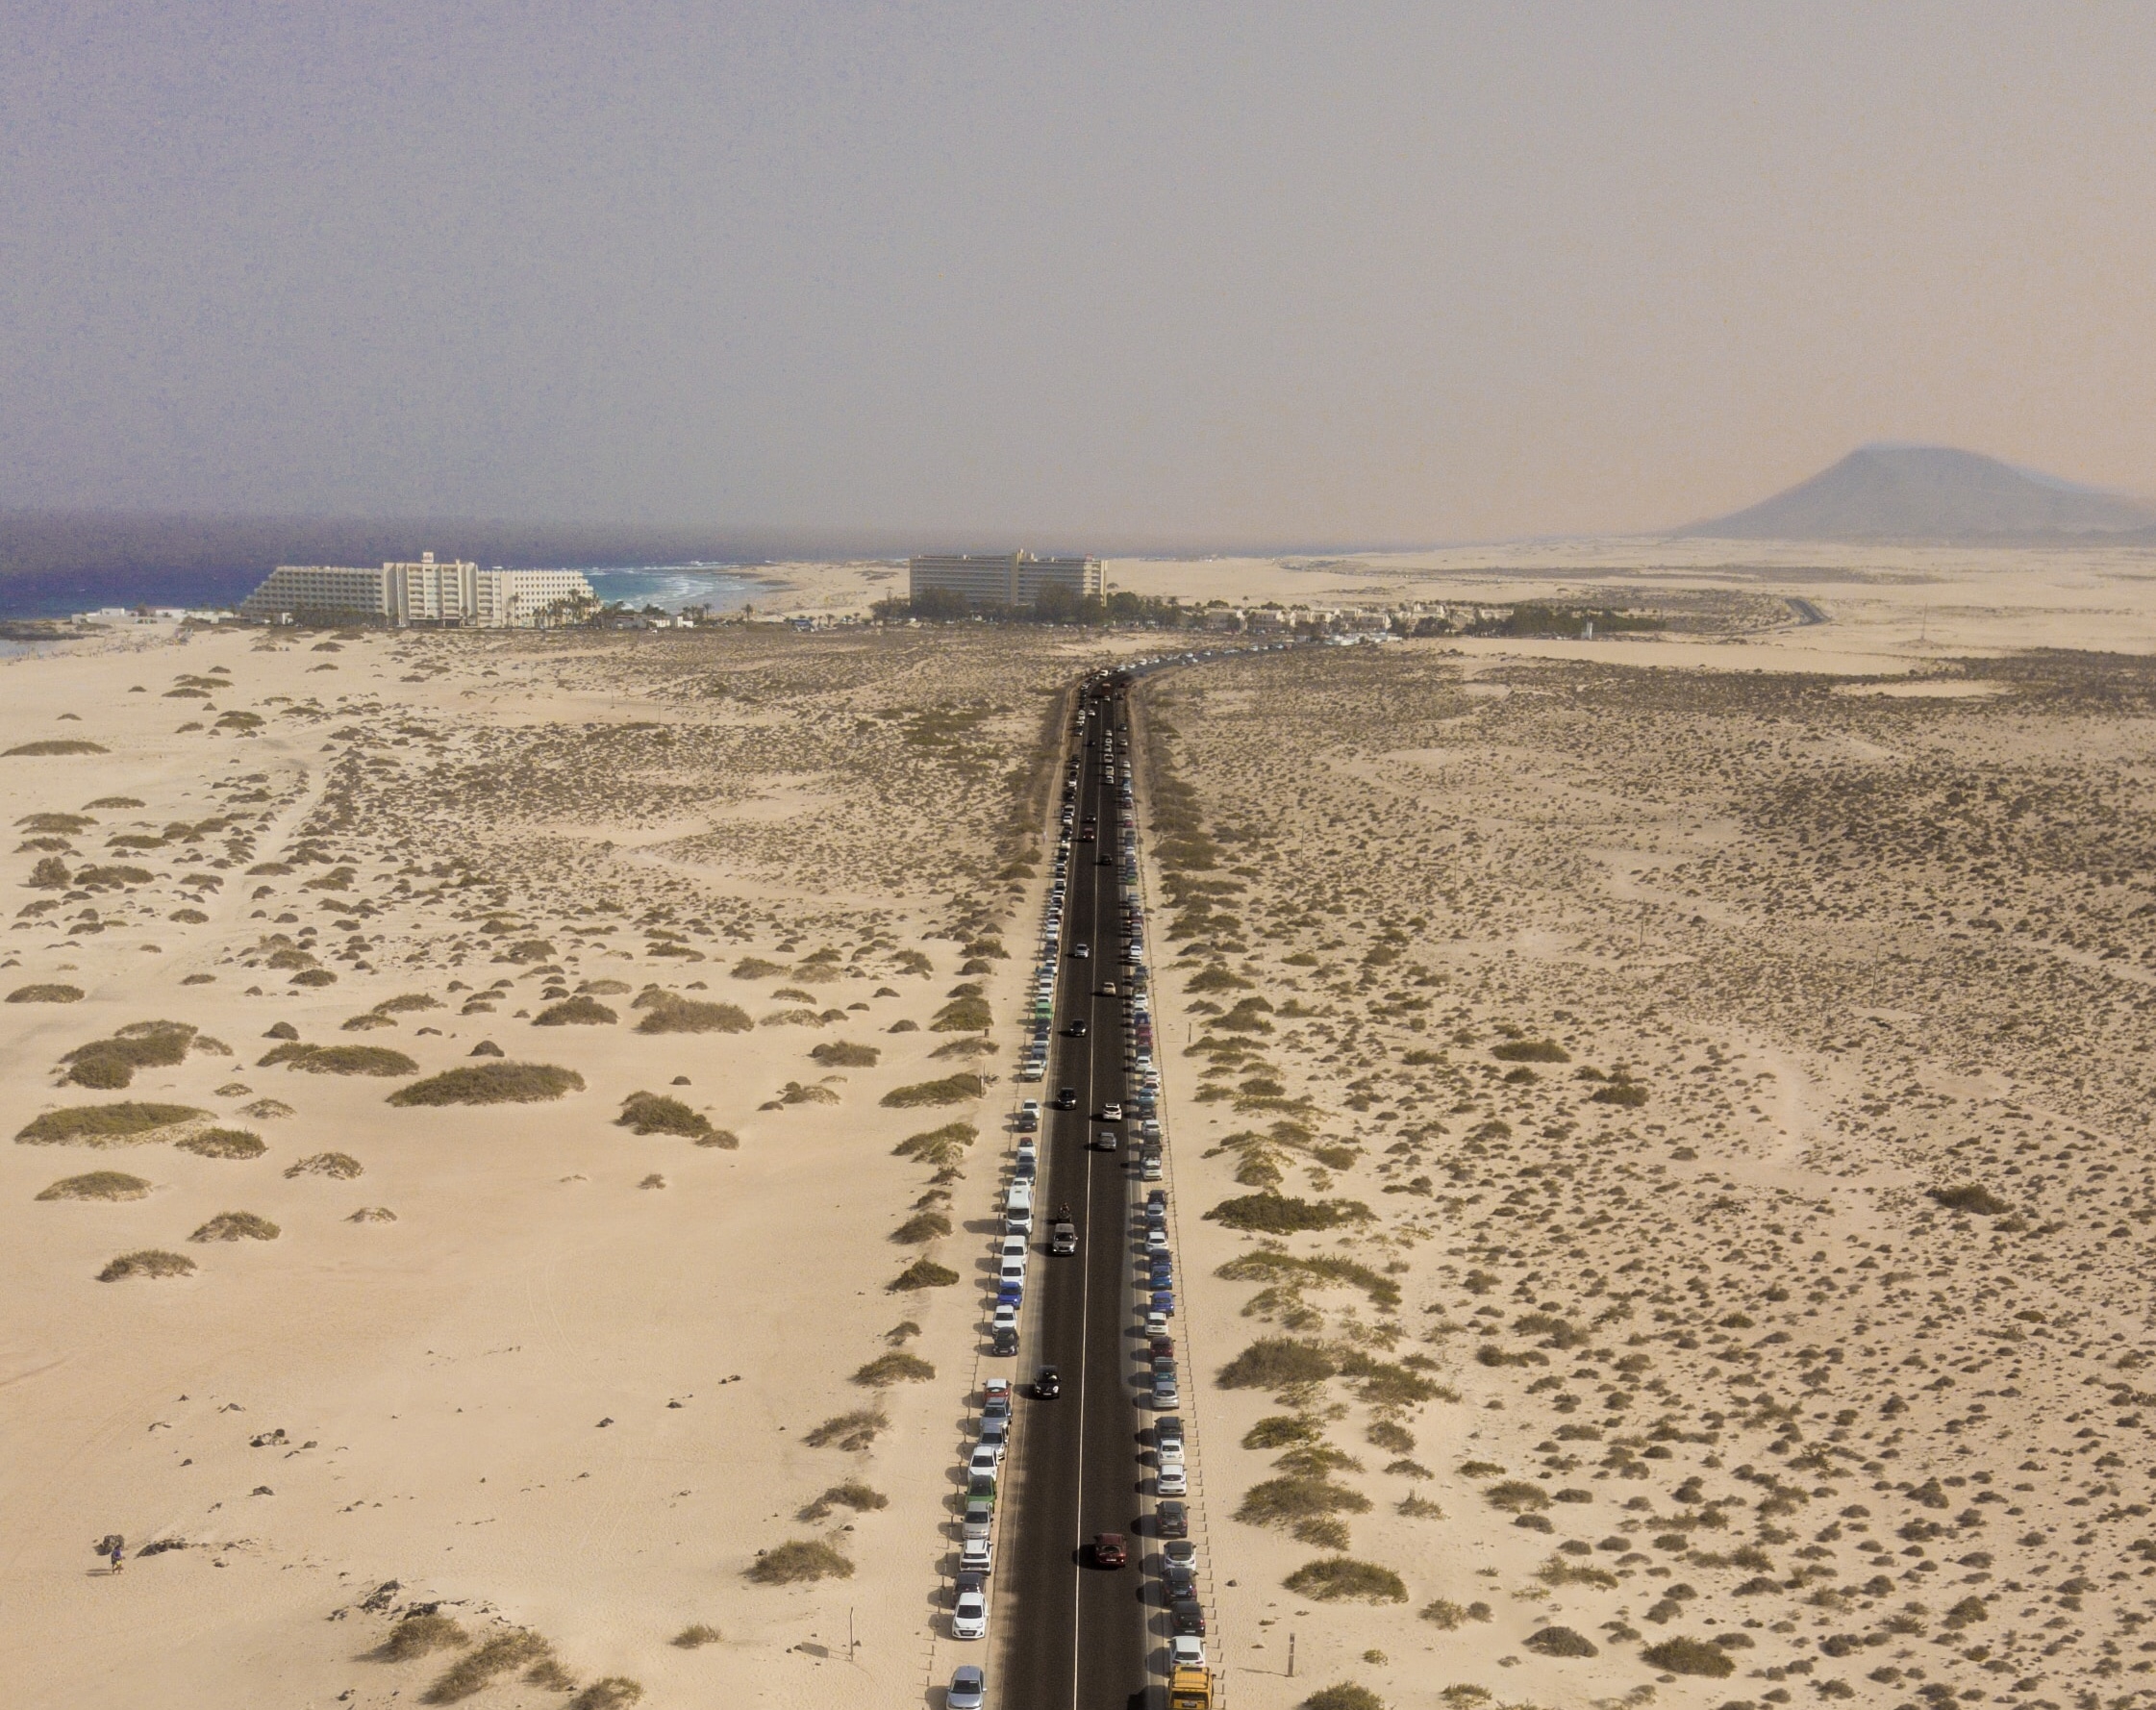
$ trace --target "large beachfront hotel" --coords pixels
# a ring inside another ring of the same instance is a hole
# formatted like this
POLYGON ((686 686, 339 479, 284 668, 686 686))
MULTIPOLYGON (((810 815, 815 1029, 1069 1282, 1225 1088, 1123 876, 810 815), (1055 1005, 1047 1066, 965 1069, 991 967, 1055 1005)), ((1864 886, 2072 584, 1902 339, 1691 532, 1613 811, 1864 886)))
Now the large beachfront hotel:
POLYGON ((265 621, 326 620, 493 628, 539 627, 573 604, 597 602, 586 576, 570 569, 481 569, 468 560, 439 563, 430 551, 414 563, 386 563, 378 568, 313 566, 280 566, 239 607, 241 616, 265 621))
POLYGON ((910 560, 910 596, 916 600, 926 591, 961 593, 971 606, 1023 608, 1036 604, 1043 591, 1058 590, 1078 597, 1105 593, 1105 578, 1100 559, 1089 557, 1039 557, 1021 550, 1006 555, 918 556, 910 560))

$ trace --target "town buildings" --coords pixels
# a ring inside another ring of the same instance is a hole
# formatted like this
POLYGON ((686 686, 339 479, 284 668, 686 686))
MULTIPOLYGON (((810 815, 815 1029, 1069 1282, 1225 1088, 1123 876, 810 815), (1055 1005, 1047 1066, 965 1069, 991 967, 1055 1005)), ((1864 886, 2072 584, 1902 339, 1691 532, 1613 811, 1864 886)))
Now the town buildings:
POLYGON ((959 593, 973 607, 1027 608, 1038 604, 1043 592, 1053 590, 1076 599, 1105 593, 1105 578, 1100 560, 1090 557, 1037 557, 1023 550, 1005 555, 922 556, 910 560, 910 597, 917 602, 925 592, 959 593))
POLYGON ((280 566, 239 607, 241 616, 263 621, 313 620, 489 628, 536 627, 598 600, 587 578, 577 570, 481 568, 469 561, 438 562, 430 551, 414 563, 386 563, 379 567, 280 566))

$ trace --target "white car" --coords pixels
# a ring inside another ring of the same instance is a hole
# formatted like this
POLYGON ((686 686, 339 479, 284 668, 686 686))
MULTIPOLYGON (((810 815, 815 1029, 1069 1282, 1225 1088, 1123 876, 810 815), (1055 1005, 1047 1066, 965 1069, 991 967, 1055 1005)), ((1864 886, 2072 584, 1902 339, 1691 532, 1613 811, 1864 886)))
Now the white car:
POLYGON ((968 1458, 967 1471, 969 1476, 996 1477, 1003 1452, 1001 1444, 984 1443, 974 1447, 968 1458))
POLYGON ((993 1547, 990 1538, 965 1539, 962 1546, 961 1572, 986 1573, 991 1571, 993 1547))
POLYGON ((1156 1495, 1166 1497, 1183 1497, 1189 1495, 1186 1464, 1179 1460, 1164 1460, 1158 1471, 1156 1482, 1156 1495))
POLYGON ((1170 1640, 1170 1669, 1191 1668, 1202 1669, 1207 1666, 1203 1640, 1195 1636, 1178 1635, 1170 1640))
POLYGON ((1122 1108, 1119 1103, 1111 1101, 1105 1104, 1101 1111, 1099 1119, 1108 1122, 1120 1122, 1122 1119, 1122 1108))
POLYGON ((1170 1245, 1165 1227, 1158 1225, 1150 1225, 1147 1230, 1145 1244, 1146 1249, 1150 1252, 1166 1251, 1170 1245))
POLYGON ((1014 1258, 1023 1260, 1028 1253, 1029 1245, 1024 1235, 1007 1234, 1003 1239, 1000 1251, 1003 1258, 1007 1260, 1014 1258))
MULTIPOLYGON (((1005 1303, 995 1306, 991 1321, 991 1328, 1016 1330, 1018 1320, 1017 1308, 1011 1304, 1005 1303)), ((1165 1327, 1166 1320, 1164 1316, 1163 1322, 1165 1327)))
POLYGON ((976 1590, 959 1593, 952 1616, 952 1634, 955 1639, 965 1641, 984 1639, 987 1631, 987 1607, 985 1596, 976 1590))

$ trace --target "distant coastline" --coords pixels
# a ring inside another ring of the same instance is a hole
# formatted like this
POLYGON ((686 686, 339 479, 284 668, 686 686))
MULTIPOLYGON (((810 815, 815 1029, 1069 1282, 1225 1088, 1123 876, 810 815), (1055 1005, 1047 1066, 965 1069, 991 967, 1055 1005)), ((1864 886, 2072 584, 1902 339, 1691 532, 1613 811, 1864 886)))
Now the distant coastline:
MULTIPOLYGON (((61 618, 104 608, 143 606, 211 610, 235 607, 263 580, 264 572, 255 567, 127 568, 21 571, 0 577, 0 620, 61 618)), ((736 611, 788 586, 782 578, 750 565, 688 563, 667 565, 561 567, 580 568, 603 600, 637 607, 654 606, 670 613, 688 606, 705 606, 716 611, 736 611)))

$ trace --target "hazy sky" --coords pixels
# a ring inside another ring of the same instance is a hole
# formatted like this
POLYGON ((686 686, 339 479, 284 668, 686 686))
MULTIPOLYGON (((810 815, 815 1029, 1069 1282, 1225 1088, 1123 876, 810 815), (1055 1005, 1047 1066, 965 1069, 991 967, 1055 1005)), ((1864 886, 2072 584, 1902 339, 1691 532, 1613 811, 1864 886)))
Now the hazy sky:
POLYGON ((522 516, 913 534, 924 541, 1372 542, 1653 527, 1748 503, 1875 438, 1953 442, 2093 482, 2156 490, 2156 6, 1767 0, 1766 4, 1067 5, 270 4, 13 0, 0 28, 0 504, 522 516))

